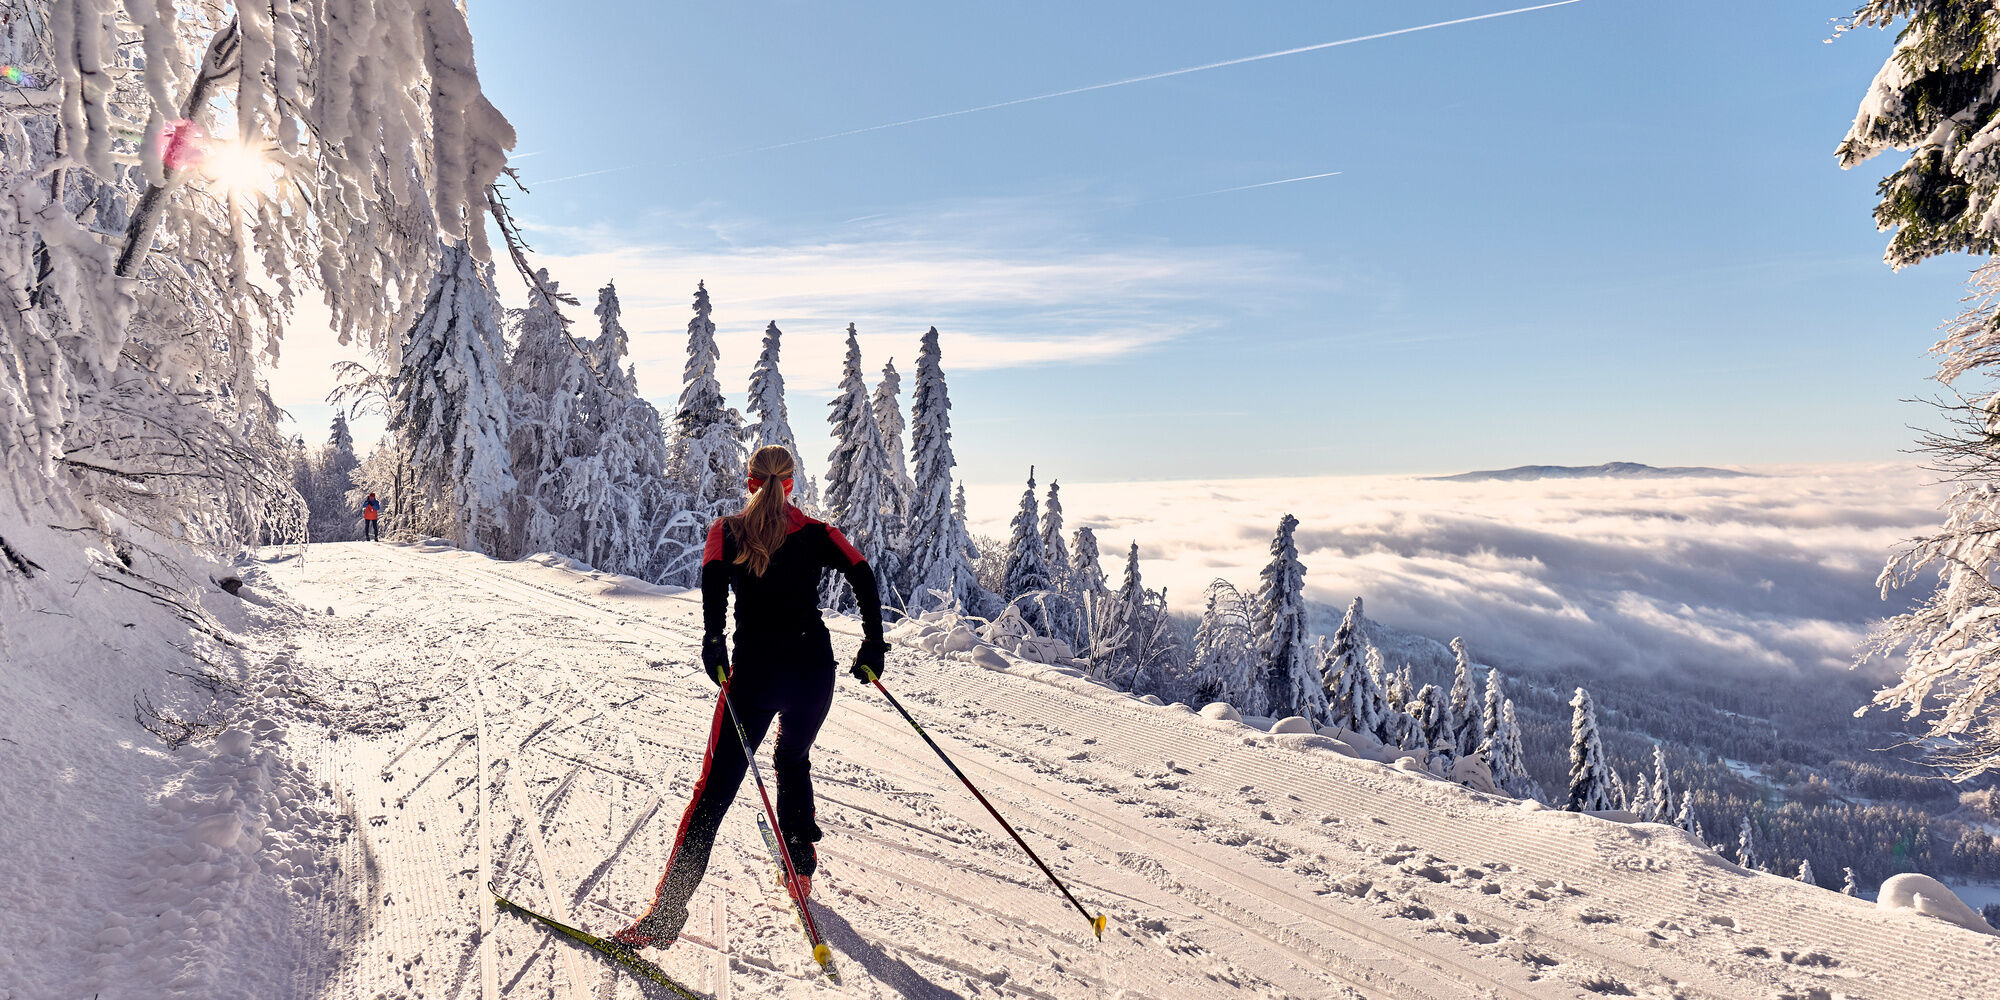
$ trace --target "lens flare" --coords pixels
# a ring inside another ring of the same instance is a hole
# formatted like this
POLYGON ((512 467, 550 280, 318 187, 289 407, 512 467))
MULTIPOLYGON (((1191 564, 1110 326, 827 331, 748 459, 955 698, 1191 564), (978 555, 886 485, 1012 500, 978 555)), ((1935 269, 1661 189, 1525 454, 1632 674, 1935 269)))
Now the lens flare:
POLYGON ((231 191, 241 193, 262 192, 267 194, 273 192, 278 166, 262 150, 233 140, 210 140, 203 151, 201 168, 204 175, 231 191))
POLYGON ((16 66, 9 64, 0 64, 0 81, 17 86, 32 87, 36 85, 35 77, 16 66))

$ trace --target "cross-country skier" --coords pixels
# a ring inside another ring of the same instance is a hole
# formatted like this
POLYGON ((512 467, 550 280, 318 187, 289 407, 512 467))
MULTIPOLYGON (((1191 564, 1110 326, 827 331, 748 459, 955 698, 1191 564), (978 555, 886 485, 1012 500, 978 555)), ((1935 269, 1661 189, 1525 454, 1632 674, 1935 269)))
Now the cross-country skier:
POLYGON ((369 492, 362 508, 362 515, 364 522, 364 540, 374 540, 379 541, 379 533, 378 520, 380 513, 380 505, 375 492, 369 492))
MULTIPOLYGON (((865 639, 851 673, 864 682, 881 673, 885 652, 877 581, 869 565, 837 528, 813 519, 788 503, 795 462, 786 447, 766 446, 752 454, 747 474, 751 498, 743 512, 715 520, 708 532, 701 575, 705 632, 702 657, 707 673, 734 705, 753 753, 775 716, 778 726, 774 754, 778 824, 799 881, 799 898, 807 897, 816 867, 814 844, 819 838, 809 771, 809 750, 829 710, 836 662, 818 604, 821 573, 828 567, 842 572, 859 600, 865 639), (736 594, 734 665, 725 649, 724 626, 729 589, 736 594)), ((689 916, 687 907, 705 871, 717 829, 749 766, 721 695, 713 713, 703 765, 650 910, 611 940, 632 948, 672 945, 689 916)))

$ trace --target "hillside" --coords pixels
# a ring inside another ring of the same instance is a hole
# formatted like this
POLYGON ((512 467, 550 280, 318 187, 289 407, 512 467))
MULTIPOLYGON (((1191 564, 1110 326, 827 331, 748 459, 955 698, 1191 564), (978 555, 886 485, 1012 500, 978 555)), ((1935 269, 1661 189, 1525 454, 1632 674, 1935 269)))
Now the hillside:
MULTIPOLYGON (((826 839, 816 909, 845 968, 848 994, 887 997, 1573 997, 1600 994, 1690 998, 1976 995, 2000 956, 2000 939, 1729 865, 1671 829, 1540 810, 1344 754, 1324 736, 1269 734, 1172 706, 1153 706, 1048 667, 1017 663, 996 670, 898 648, 887 680, 1088 905, 1111 916, 1102 945, 883 703, 843 679, 815 756, 826 839)), ((451 549, 346 543, 279 558, 251 577, 258 599, 286 604, 279 587, 311 612, 260 626, 285 668, 260 709, 306 778, 340 804, 317 842, 231 843, 237 851, 329 852, 331 863, 289 883, 307 923, 240 935, 207 950, 215 983, 279 950, 290 957, 292 995, 636 996, 636 987, 592 957, 485 906, 484 880, 597 929, 627 921, 656 879, 697 762, 713 689, 691 665, 698 624, 693 596, 573 568, 557 558, 506 564, 451 549)), ((662 964, 709 995, 813 996, 821 990, 756 839, 747 787, 726 825, 687 936, 662 964)), ((87 974, 62 980, 60 969, 94 962, 67 938, 1 972, 71 994, 117 985, 87 974)), ((172 988, 175 953, 124 933, 82 938, 87 954, 149 949, 161 995, 225 995, 172 988)), ((146 873, 131 872, 120 891, 143 896, 146 873)), ((838 650, 854 643, 835 622, 838 650)))
POLYGON ((1426 477, 1429 481, 1450 482, 1512 482, 1548 479, 1613 478, 1622 479, 1708 478, 1739 478, 1753 474, 1707 467, 1657 467, 1631 462, 1611 462, 1592 466, 1526 465, 1503 470, 1485 470, 1438 477, 1426 477))

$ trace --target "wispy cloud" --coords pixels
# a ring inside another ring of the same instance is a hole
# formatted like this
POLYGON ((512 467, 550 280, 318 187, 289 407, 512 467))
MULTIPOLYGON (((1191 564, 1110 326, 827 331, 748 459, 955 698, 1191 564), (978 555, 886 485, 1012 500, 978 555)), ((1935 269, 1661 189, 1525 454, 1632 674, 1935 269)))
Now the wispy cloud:
MULTIPOLYGON (((1089 470, 1037 469, 1043 480, 1062 477, 1067 526, 1096 525, 1109 572, 1129 541, 1139 542, 1143 577, 1182 610, 1197 611, 1201 590, 1216 576, 1253 589, 1279 518, 1289 512, 1301 518, 1297 538, 1309 598, 1335 609, 1362 595, 1372 618, 1441 638, 1463 635, 1481 659, 1498 664, 1638 671, 1845 670, 1869 621, 1900 610, 1913 594, 1882 602, 1873 582, 1882 560, 1900 541, 1933 525, 1942 492, 1907 466, 1788 467, 1754 479, 1558 480, 1524 483, 1439 483, 1400 477, 1313 478, 1105 484, 1081 482, 1089 470)), ((1003 536, 1021 484, 969 485, 975 531, 1003 536)), ((1330 632, 1338 620, 1324 617, 1313 627, 1330 632)))
MULTIPOLYGON (((1247 247, 1098 246, 1071 240, 1058 220, 1037 224, 1024 217, 1047 209, 1016 205, 1011 213, 998 206, 927 207, 918 220, 886 219, 847 239, 784 240, 745 226, 733 236, 764 238, 694 247, 638 242, 602 232, 540 230, 568 249, 536 257, 566 288, 584 298, 607 281, 616 280, 643 387, 663 395, 678 385, 695 282, 707 282, 720 332, 725 386, 746 378, 766 322, 775 321, 786 331, 787 388, 808 393, 828 390, 838 382, 843 331, 855 322, 872 367, 892 355, 908 367, 919 335, 934 324, 946 335, 953 372, 1110 361, 1188 335, 1209 331, 1227 318, 1214 289, 1260 289, 1280 295, 1284 286, 1325 279, 1301 275, 1292 256, 1247 247)), ((689 223, 687 232, 717 224, 689 223)))
MULTIPOLYGON (((1303 54, 1433 30, 1508 17, 1577 4, 1584 0, 1558 0, 1548 3, 1435 22, 1125 78, 845 130, 733 151, 667 165, 671 167, 772 151, 977 114, 985 112, 1303 54)), ((634 168, 632 164, 539 181, 546 185, 634 168)))

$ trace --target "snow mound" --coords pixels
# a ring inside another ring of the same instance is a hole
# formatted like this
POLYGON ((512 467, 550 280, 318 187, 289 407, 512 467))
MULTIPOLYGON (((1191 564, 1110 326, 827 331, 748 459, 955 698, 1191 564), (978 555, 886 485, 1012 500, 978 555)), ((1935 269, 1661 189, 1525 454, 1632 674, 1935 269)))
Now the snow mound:
POLYGON ((1986 934, 2000 934, 1949 889, 1932 877, 1916 873, 1905 873, 1892 876, 1883 883, 1876 903, 1879 910, 1910 910, 1986 934))
POLYGON ((1233 706, 1224 702, 1213 702, 1204 706, 1198 713, 1202 718, 1219 721, 1242 722, 1242 716, 1233 706))
POLYGON ((1269 731, 1275 734, 1314 734, 1316 730, 1312 723, 1300 716, 1291 716, 1279 720, 1273 723, 1269 731))

